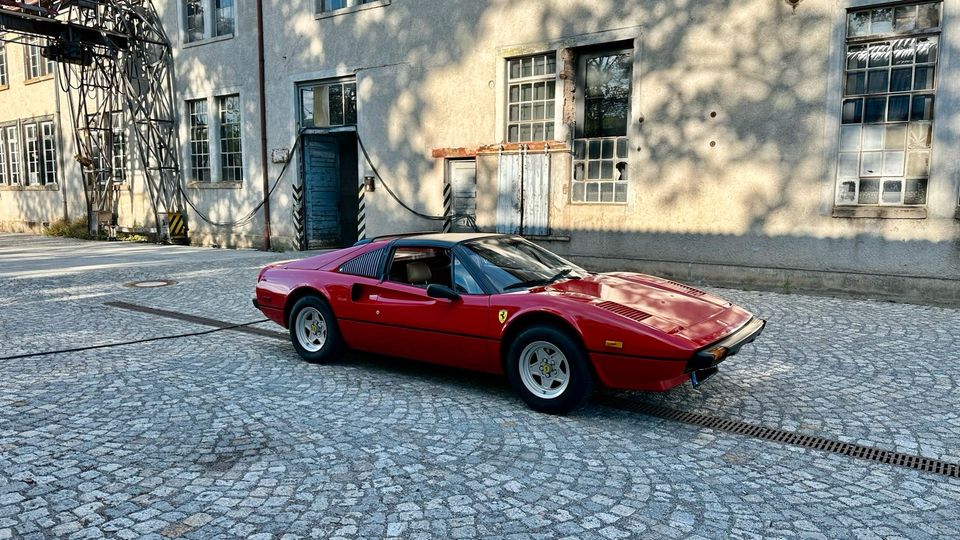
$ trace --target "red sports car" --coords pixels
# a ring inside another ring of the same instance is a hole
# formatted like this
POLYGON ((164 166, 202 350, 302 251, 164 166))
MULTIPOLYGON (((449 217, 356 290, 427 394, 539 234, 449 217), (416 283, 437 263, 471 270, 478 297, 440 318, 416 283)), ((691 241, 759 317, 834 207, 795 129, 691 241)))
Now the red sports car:
POLYGON ((690 380, 695 386, 717 372, 717 365, 759 335, 766 324, 743 309, 703 291, 655 276, 630 273, 591 273, 522 238, 510 235, 478 234, 422 234, 381 238, 298 261, 268 265, 259 274, 254 305, 272 320, 289 329, 293 345, 303 359, 312 362, 332 361, 343 347, 494 373, 505 373, 524 401, 536 411, 565 414, 584 402, 597 382, 609 388, 664 391, 690 380))

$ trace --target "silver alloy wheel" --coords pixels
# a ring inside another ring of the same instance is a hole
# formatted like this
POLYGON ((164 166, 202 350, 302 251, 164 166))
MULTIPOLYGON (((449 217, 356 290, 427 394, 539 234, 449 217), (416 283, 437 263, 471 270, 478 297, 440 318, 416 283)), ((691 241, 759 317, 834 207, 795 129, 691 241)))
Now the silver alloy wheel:
POLYGON ((299 344, 308 352, 319 352, 324 346, 327 339, 327 325, 325 319, 318 309, 309 306, 302 309, 298 314, 295 323, 296 333, 299 344))
POLYGON ((569 384, 570 374, 570 365, 567 359, 557 346, 545 341, 536 341, 527 345, 520 354, 519 369, 521 380, 527 390, 537 397, 544 399, 553 399, 563 394, 569 384))

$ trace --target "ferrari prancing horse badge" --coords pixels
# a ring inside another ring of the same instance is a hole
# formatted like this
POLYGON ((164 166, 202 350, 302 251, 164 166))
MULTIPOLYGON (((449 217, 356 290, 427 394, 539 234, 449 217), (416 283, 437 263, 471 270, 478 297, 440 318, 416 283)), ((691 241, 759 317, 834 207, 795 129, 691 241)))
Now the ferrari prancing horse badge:
POLYGON ((502 309, 499 311, 498 318, 499 322, 502 324, 506 322, 508 316, 508 312, 506 309, 502 309))

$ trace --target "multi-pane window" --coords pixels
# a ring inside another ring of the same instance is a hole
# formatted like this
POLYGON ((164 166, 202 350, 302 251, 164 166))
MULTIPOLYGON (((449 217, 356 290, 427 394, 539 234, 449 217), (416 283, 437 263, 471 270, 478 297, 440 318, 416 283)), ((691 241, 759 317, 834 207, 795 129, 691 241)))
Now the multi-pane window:
POLYGON ((370 3, 384 3, 384 0, 317 0, 318 11, 325 12, 354 7, 370 3))
POLYGON ((213 37, 234 35, 236 28, 236 0, 183 0, 184 38, 187 43, 196 42, 213 37), (212 13, 212 18, 207 16, 212 13))
POLYGON ((573 177, 571 196, 573 202, 592 203, 627 203, 627 174, 629 151, 627 134, 632 91, 633 57, 632 49, 592 52, 581 55, 578 63, 577 94, 584 97, 578 103, 576 137, 573 150, 573 177))
POLYGON ((6 141, 9 176, 9 182, 12 184, 18 184, 22 182, 21 171, 21 162, 20 143, 19 126, 9 126, 5 128, 6 134, 6 141))
POLYGON ((210 155, 207 104, 206 99, 187 101, 189 120, 189 133, 190 167, 191 181, 207 182, 211 181, 210 172, 210 155))
POLYGON ((26 49, 26 78, 29 80, 41 78, 51 74, 54 68, 53 62, 43 57, 41 53, 42 47, 40 38, 28 38, 26 49))
POLYGON ((24 133, 24 142, 26 153, 26 185, 36 185, 40 184, 41 172, 41 158, 38 131, 36 124, 31 123, 23 125, 24 133))
POLYGON ((7 168, 6 148, 5 129, 0 128, 0 185, 2 185, 10 183, 7 168))
POLYGON ((231 95, 218 98, 218 103, 220 118, 219 130, 220 134, 220 149, 221 181, 230 182, 242 182, 241 122, 240 101, 239 95, 231 95))
POLYGON ((235 28, 235 9, 234 0, 215 0, 216 25, 214 32, 214 36, 222 36, 234 34, 235 28))
POLYGON ((216 108, 208 113, 207 99, 186 101, 189 130, 189 180, 193 182, 240 183, 243 179, 241 99, 239 95, 218 96, 213 102, 216 108))
POLYGON ((301 110, 301 127, 326 127, 346 125, 353 125, 357 123, 357 95, 355 82, 338 82, 307 86, 300 88, 301 110))
POLYGON ((185 0, 184 10, 185 14, 185 36, 187 42, 192 42, 204 39, 205 35, 205 6, 206 0, 185 0))
POLYGON ((939 47, 940 2, 927 2, 919 4, 882 7, 849 12, 847 16, 847 35, 838 165, 838 189, 836 199, 837 205, 925 205, 927 197, 939 47))
POLYGON ((51 121, 40 122, 42 146, 43 160, 42 159, 43 171, 42 184, 52 184, 57 182, 57 156, 54 125, 51 121))
POLYGON ((5 46, 4 42, 0 41, 0 87, 6 86, 9 84, 7 71, 7 67, 5 46))
POLYGON ((521 142, 555 140, 556 82, 557 67, 556 62, 556 53, 550 53, 507 60, 508 107, 507 112, 507 142, 521 142))
POLYGON ((111 116, 110 143, 111 159, 111 171, 116 182, 124 182, 127 177, 128 149, 127 124, 124 121, 124 116, 122 112, 113 112, 111 116))
POLYGON ((5 126, 0 129, 0 184, 46 185, 56 183, 57 166, 56 161, 55 131, 53 122, 49 120, 40 121, 28 120, 5 126))

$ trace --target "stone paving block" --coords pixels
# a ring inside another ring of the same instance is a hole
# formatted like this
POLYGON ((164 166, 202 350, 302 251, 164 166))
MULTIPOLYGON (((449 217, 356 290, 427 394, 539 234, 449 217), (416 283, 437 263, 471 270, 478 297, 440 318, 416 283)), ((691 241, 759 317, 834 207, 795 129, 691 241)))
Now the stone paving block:
MULTIPOLYGON (((866 530, 886 538, 949 538, 956 535, 960 483, 936 475, 708 430, 592 404, 565 419, 540 415, 525 408, 500 378, 351 353, 326 366, 301 363, 288 342, 228 332, 28 359, 5 365, 0 384, 0 538, 90 537, 141 538, 572 538, 851 538, 866 530)), ((960 377, 960 310, 822 297, 711 289, 771 321, 765 335, 721 366, 720 374, 696 390, 686 385, 666 393, 616 392, 617 397, 960 462, 960 425, 955 410, 960 377)), ((135 260, 103 270, 15 280, 0 273, 0 342, 23 351, 53 350, 65 343, 106 343, 206 330, 194 324, 110 308, 103 301, 118 300, 231 321, 260 320, 249 299, 259 267, 291 254, 157 248, 180 255, 145 266, 135 260), (125 289, 121 283, 160 277, 178 280, 178 284, 154 290, 125 289), (57 336, 20 322, 40 318, 71 321, 57 336)), ((80 253, 88 244, 51 240, 62 251, 80 253)), ((0 234, 0 259, 10 246, 0 234)))

